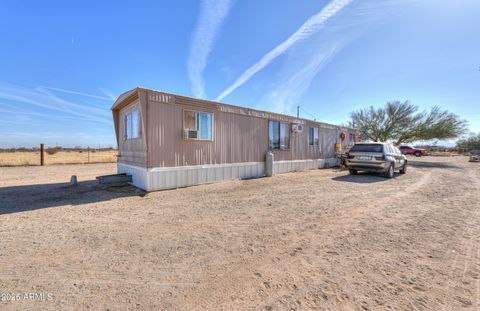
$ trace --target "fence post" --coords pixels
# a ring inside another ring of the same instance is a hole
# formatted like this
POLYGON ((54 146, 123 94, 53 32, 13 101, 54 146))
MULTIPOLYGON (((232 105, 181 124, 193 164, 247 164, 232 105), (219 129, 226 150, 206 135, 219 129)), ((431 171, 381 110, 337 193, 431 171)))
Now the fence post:
POLYGON ((42 142, 40 145, 40 165, 43 166, 44 166, 44 145, 42 142))
POLYGON ((90 150, 89 145, 87 149, 88 157, 88 163, 90 163, 90 150))

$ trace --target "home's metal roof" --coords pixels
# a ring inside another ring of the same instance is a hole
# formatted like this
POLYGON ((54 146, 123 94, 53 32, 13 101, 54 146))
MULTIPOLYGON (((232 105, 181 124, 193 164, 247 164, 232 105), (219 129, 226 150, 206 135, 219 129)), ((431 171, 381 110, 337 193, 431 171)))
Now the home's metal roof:
POLYGON ((313 122, 332 127, 339 129, 356 130, 358 129, 352 127, 327 123, 316 120, 307 119, 303 118, 297 118, 293 116, 272 112, 254 109, 242 106, 234 105, 215 101, 196 98, 188 96, 170 93, 168 92, 140 87, 136 87, 126 92, 122 93, 113 105, 111 109, 118 109, 122 107, 125 100, 131 97, 133 98, 137 96, 139 91, 145 91, 156 92, 173 96, 181 97, 201 102, 205 104, 220 106, 229 107, 240 109, 246 109, 252 112, 255 112, 259 114, 271 115, 293 119, 301 121, 313 122))

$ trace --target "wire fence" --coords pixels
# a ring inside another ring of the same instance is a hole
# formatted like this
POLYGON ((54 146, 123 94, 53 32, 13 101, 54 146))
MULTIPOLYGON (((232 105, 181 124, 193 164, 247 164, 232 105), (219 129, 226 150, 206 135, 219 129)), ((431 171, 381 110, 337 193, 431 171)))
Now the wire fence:
MULTIPOLYGON (((64 150, 51 148, 44 151, 44 165, 67 164, 77 164, 100 163, 113 163, 117 161, 118 150, 101 150, 93 149, 71 150, 64 150)), ((0 166, 30 166, 41 165, 41 150, 4 151, 0 152, 0 166)))

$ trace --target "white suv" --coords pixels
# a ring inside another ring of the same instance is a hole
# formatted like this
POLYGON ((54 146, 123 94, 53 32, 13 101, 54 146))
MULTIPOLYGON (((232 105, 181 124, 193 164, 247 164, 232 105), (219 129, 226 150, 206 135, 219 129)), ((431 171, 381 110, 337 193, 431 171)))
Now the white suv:
POLYGON ((349 150, 347 158, 347 166, 349 169, 350 174, 355 175, 359 171, 367 171, 382 172, 386 178, 391 178, 394 176, 394 171, 398 170, 400 174, 405 174, 407 169, 407 160, 406 156, 402 154, 398 148, 389 143, 382 143, 374 142, 372 143, 357 143, 349 150))

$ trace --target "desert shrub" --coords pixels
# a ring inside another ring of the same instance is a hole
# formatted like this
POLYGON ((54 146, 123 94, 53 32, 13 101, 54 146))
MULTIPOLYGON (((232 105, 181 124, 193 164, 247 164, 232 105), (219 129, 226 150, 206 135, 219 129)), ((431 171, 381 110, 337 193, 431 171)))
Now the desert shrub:
POLYGON ((57 153, 63 149, 60 147, 54 147, 46 149, 46 153, 49 155, 53 155, 57 153))

